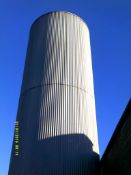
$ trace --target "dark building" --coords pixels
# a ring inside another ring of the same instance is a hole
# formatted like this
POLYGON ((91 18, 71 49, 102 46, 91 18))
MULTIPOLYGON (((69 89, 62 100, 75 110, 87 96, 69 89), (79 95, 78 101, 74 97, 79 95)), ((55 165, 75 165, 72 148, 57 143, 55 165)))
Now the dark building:
POLYGON ((115 130, 109 143, 101 160, 101 175, 131 175, 131 98, 119 122, 115 130))

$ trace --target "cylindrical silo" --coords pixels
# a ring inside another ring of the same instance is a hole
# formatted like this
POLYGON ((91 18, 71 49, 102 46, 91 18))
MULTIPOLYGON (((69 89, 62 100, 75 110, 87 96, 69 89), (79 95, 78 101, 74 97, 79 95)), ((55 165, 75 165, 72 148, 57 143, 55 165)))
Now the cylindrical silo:
POLYGON ((85 23, 81 18, 73 14, 66 12, 51 12, 40 17, 35 21, 31 27, 26 59, 23 79, 16 122, 19 122, 19 141, 18 139, 19 154, 15 155, 16 148, 15 135, 9 169, 9 175, 94 175, 97 169, 99 158, 96 120, 95 105, 92 68, 89 34, 89 31, 85 23))

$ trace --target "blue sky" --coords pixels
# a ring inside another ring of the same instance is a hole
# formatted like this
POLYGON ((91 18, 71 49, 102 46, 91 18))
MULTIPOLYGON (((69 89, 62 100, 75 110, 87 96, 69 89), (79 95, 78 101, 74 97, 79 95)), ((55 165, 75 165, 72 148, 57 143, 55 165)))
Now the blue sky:
POLYGON ((21 85, 28 39, 29 30, 32 23, 39 16, 47 12, 55 10, 64 10, 72 12, 83 18, 87 24, 90 30, 90 36, 91 44, 94 79, 96 103, 98 130, 100 153, 102 155, 106 147, 116 125, 119 120, 130 97, 131 83, 131 0, 62 0, 12 0, 1 0, 0 5, 0 82, 1 80, 0 89, 0 133, 0 175, 7 175, 13 137, 14 127, 16 116, 21 85))

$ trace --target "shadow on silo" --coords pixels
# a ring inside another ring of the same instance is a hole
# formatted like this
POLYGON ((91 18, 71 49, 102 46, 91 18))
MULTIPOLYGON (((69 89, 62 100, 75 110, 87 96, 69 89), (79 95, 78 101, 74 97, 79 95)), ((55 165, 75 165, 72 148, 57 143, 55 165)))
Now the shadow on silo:
POLYGON ((33 169, 33 173, 39 175, 94 175, 98 174, 99 162, 99 155, 92 150, 92 143, 89 138, 88 138, 83 134, 71 134, 67 135, 63 135, 41 140, 36 143, 35 148, 35 153, 34 151, 35 156, 32 156, 31 164, 30 165, 30 169, 33 169))

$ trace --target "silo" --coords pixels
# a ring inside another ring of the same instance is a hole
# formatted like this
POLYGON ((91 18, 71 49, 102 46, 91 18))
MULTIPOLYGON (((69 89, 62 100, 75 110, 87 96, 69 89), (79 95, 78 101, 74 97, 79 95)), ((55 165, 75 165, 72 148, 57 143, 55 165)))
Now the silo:
POLYGON ((50 12, 38 18, 33 24, 30 31, 29 41, 26 59, 22 85, 17 116, 18 130, 18 154, 14 153, 16 152, 15 132, 9 170, 9 175, 95 175, 98 166, 99 158, 97 132, 95 105, 92 68, 90 44, 88 27, 80 17, 68 12, 50 12))

